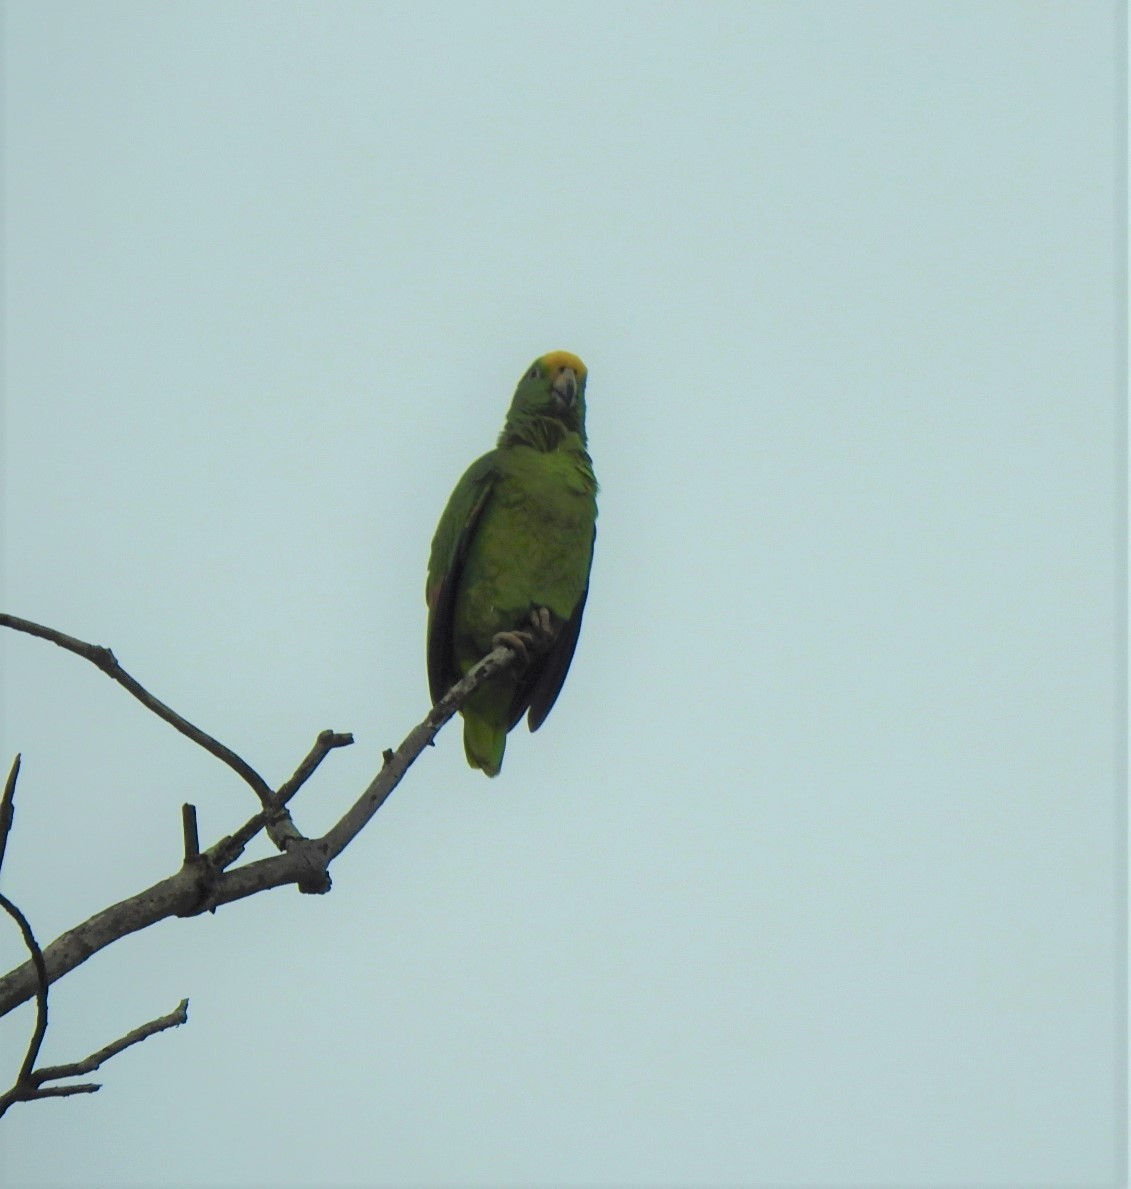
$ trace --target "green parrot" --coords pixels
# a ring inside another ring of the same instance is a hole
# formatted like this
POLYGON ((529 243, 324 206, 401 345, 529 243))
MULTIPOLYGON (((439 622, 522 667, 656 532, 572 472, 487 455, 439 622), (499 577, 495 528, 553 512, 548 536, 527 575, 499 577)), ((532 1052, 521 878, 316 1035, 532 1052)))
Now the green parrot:
POLYGON ((469 764, 494 777, 500 771, 507 735, 527 711, 531 732, 545 720, 560 693, 576 646, 587 595, 595 536, 597 484, 586 448, 585 411, 586 367, 576 355, 558 350, 539 357, 520 379, 495 449, 470 465, 449 499, 432 542, 426 585, 428 610, 427 663, 430 692, 434 703, 500 641, 526 653, 520 633, 533 631, 553 642, 526 663, 517 662, 480 687, 463 707, 465 751, 469 764))

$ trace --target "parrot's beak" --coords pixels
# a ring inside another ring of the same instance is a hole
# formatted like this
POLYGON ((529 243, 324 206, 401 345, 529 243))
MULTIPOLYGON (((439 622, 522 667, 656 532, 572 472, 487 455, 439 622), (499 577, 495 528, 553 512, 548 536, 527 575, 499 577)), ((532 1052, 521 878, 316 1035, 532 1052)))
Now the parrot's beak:
POLYGON ((573 369, 569 367, 563 367, 553 382, 552 388, 555 395, 555 401, 565 409, 571 408, 576 400, 578 387, 576 377, 573 369))

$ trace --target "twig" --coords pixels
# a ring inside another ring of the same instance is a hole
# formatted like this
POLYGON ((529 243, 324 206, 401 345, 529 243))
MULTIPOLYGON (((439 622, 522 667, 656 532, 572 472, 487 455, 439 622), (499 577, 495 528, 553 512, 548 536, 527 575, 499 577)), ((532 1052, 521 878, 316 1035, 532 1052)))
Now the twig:
POLYGON ((271 803, 264 808, 264 822, 268 836, 278 850, 285 850, 294 843, 304 841, 304 837, 295 827, 286 806, 311 777, 330 751, 353 744, 354 738, 351 733, 337 733, 327 729, 320 733, 310 751, 292 775, 272 796, 271 803))
MULTIPOLYGON (((372 819, 417 757, 478 687, 516 661, 515 651, 500 645, 475 666, 434 706, 422 722, 414 727, 355 803, 327 833, 317 839, 300 839, 279 854, 219 873, 209 893, 208 907, 215 908, 272 888, 293 884, 306 891, 319 892, 329 889, 328 865, 372 819)), ((61 935, 43 951, 48 983, 52 983, 113 942, 171 916, 191 915, 201 910, 200 876, 194 865, 185 865, 177 872, 149 888, 98 913, 61 935)), ((0 1017, 35 994, 36 974, 29 962, 0 977, 0 1017)))
POLYGON ((88 643, 51 628, 5 613, 0 613, 0 625, 47 640, 89 661, 125 689, 149 710, 235 771, 252 789, 262 804, 266 805, 273 792, 262 776, 232 750, 190 722, 151 694, 122 667, 110 649, 88 643))
POLYGON ((126 1049, 162 1031, 185 1024, 188 1018, 189 999, 183 999, 173 1011, 138 1027, 79 1062, 41 1068, 31 1076, 38 1086, 45 1082, 84 1075, 94 1072, 105 1062, 126 1049))
POLYGON ((94 1093, 101 1089, 101 1084, 91 1083, 80 1083, 70 1085, 38 1088, 22 1097, 13 1099, 12 1101, 25 1101, 56 1097, 64 1097, 85 1094, 94 1093))
POLYGON ((21 1070, 21 1074, 13 1088, 0 1098, 0 1118, 14 1102, 97 1092, 102 1086, 98 1083, 81 1083, 68 1085, 48 1086, 43 1083, 81 1076, 95 1071, 104 1063, 124 1050, 160 1032, 187 1023, 188 1000, 184 998, 173 1011, 134 1029, 81 1061, 33 1070, 21 1070))
POLYGON ((273 797, 274 805, 278 808, 286 805, 313 774, 331 750, 352 745, 355 739, 351 733, 336 733, 325 729, 318 736, 308 755, 304 758, 290 778, 277 790, 273 797))
POLYGON ((29 1085, 33 1070, 41 1048, 48 1024, 48 980, 44 956, 35 938, 29 922, 20 909, 0 892, 0 905, 17 924, 31 956, 30 964, 34 972, 36 981, 35 992, 37 1006, 35 1027, 13 1088, 0 1097, 0 1118, 12 1103, 18 1101, 29 1085))
POLYGON ((199 836, 196 806, 185 802, 182 806, 182 827, 184 850, 184 861, 187 863, 195 861, 200 856, 199 836))
POLYGON ((300 835, 279 837, 277 826, 280 821, 290 822, 285 807, 311 776, 331 750, 350 745, 354 742, 352 734, 325 730, 320 733, 310 751, 292 775, 272 796, 271 802, 236 831, 210 848, 206 857, 219 870, 225 869, 238 858, 254 836, 265 827, 280 850, 284 850, 296 839, 305 841, 300 835))
POLYGON ((3 864, 8 837, 14 820, 14 797, 17 780, 21 764, 21 755, 17 753, 6 781, 2 797, 0 797, 0 869, 3 864))
MULTIPOLYGON (((424 720, 410 731, 391 757, 384 755, 382 768, 356 802, 322 838, 308 842, 307 846, 324 850, 326 864, 336 857, 374 816, 424 749, 432 744, 437 733, 455 714, 477 688, 517 660, 517 653, 506 645, 497 647, 479 662, 437 702, 424 720)), ((532 640, 528 647, 531 652, 537 651, 537 642, 532 640)))

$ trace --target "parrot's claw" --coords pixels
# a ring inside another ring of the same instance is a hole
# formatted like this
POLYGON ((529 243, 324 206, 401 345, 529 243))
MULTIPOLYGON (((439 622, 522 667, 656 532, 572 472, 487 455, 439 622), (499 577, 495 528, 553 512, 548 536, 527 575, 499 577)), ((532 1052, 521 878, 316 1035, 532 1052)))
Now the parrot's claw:
POLYGON ((512 649, 517 655, 519 662, 524 665, 529 663, 530 657, 530 647, 532 642, 526 633, 518 631, 503 631, 496 634, 492 640, 492 648, 505 647, 512 649))
POLYGON ((492 648, 503 646, 511 649, 517 654, 519 662, 523 665, 529 665, 533 653, 537 654, 546 649, 555 637, 556 633, 551 612, 545 607, 539 606, 532 609, 529 618, 531 626, 527 629, 499 632, 492 639, 492 648))
POLYGON ((544 647, 551 642, 555 634, 551 612, 545 606, 539 606, 532 609, 530 616, 533 632, 533 641, 544 647))

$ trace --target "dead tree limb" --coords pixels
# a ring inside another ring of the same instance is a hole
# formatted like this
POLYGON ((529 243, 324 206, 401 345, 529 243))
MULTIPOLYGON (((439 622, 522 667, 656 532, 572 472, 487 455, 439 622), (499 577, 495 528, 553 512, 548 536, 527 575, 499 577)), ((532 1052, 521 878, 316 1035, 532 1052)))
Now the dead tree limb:
MULTIPOLYGON (((266 781, 248 762, 224 744, 195 725, 154 696, 122 667, 110 648, 89 643, 52 628, 6 613, 0 613, 0 625, 46 640, 87 660, 125 689, 146 708, 186 737, 225 764, 245 781, 265 808, 272 801, 273 793, 266 781)), ((278 848, 283 849, 289 841, 303 837, 286 813, 272 821, 268 834, 278 848)))
POLYGON ((34 993, 36 998, 36 1022, 23 1060, 12 1089, 0 1097, 0 1117, 4 1114, 11 1104, 29 1096, 34 1069, 46 1033, 48 1022, 48 983, 44 959, 29 922, 23 912, 4 895, 0 893, 0 907, 16 922, 31 957, 30 963, 35 981, 34 993))
POLYGON ((0 797, 0 868, 2 868, 8 838, 14 819, 14 794, 21 764, 21 757, 18 753, 15 757, 7 779, 3 793, 0 797))
MULTIPOLYGON (((27 917, 10 899, 0 893, 0 906, 17 924, 29 953, 35 975, 36 1021, 21 1065, 12 1088, 0 1095, 0 1119, 15 1102, 95 1092, 101 1087, 95 1083, 52 1085, 45 1084, 93 1072, 104 1062, 126 1048, 167 1028, 186 1021, 188 1001, 184 999, 174 1012, 135 1029, 80 1062, 36 1069, 36 1065, 47 1030, 49 986, 43 955, 27 917)), ((17 754, 0 800, 0 868, 14 816, 14 796, 21 758, 17 754)))
MULTIPOLYGON (((41 951, 48 986, 112 943, 168 917, 197 915, 276 887, 291 885, 311 894, 330 890, 329 866, 376 814, 422 751, 479 686, 517 661, 517 652, 502 644, 471 668, 408 734, 396 750, 385 754, 383 767, 344 815, 320 838, 307 838, 297 833, 277 841, 284 847, 279 854, 233 867, 249 841, 285 813, 287 804, 331 750, 352 741, 352 737, 324 731, 289 780, 273 792, 245 761, 161 703, 120 668, 110 651, 12 616, 0 614, 0 624, 47 639, 95 663, 161 717, 238 772, 255 788, 263 808, 235 832, 203 851, 186 845, 185 859, 178 871, 148 888, 97 913, 62 934, 41 951)), ((40 981, 34 962, 29 960, 0 979, 0 1017, 35 995, 40 981)), ((531 637, 527 648, 534 653, 544 643, 531 637)))
POLYGON ((172 1012, 141 1025, 87 1057, 77 1062, 22 1071, 15 1085, 0 1097, 0 1118, 16 1102, 93 1093, 101 1089, 101 1083, 86 1082, 48 1085, 61 1079, 79 1077, 95 1071, 108 1060, 126 1049, 160 1032, 187 1022, 188 1000, 184 999, 172 1012))
POLYGON ((54 629, 5 613, 0 613, 0 625, 47 640, 89 661, 121 686, 153 713, 231 768, 252 788, 261 803, 265 804, 273 793, 265 779, 240 756, 156 698, 122 667, 110 648, 88 643, 54 629))

